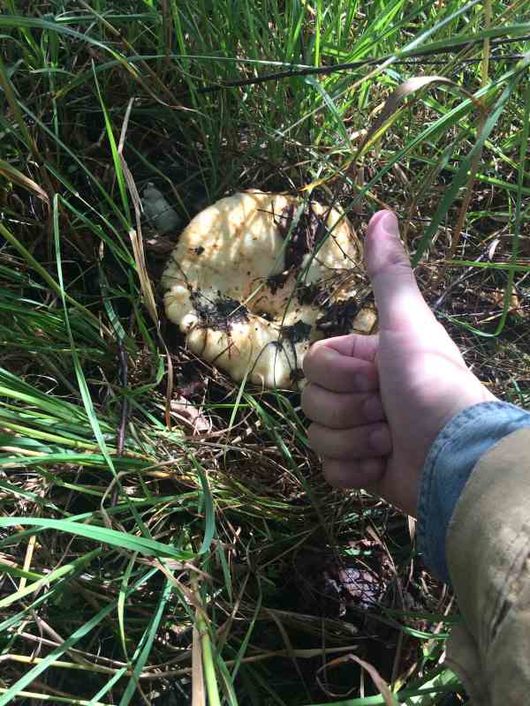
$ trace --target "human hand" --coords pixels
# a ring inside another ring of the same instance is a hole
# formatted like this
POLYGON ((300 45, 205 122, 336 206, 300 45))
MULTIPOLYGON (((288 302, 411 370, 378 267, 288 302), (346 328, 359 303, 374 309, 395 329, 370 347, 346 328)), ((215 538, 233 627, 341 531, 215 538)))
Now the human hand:
POLYGON ((457 347, 436 319, 420 293, 407 255, 400 241, 398 221, 393 212, 384 210, 375 214, 370 221, 365 246, 365 259, 379 314, 379 333, 372 336, 350 335, 324 340, 314 344, 304 359, 304 370, 309 383, 303 391, 302 404, 305 414, 313 421, 308 431, 310 444, 322 458, 324 475, 332 485, 348 488, 369 488, 411 515, 416 515, 421 470, 430 446, 441 429, 456 414, 469 406, 495 398, 467 367, 457 347))

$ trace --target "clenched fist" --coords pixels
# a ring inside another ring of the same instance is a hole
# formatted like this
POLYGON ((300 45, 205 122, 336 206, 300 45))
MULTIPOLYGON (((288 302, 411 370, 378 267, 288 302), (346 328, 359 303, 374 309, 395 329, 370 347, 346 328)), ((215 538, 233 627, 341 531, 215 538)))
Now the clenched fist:
POLYGON ((375 214, 370 221, 365 246, 366 267, 372 284, 379 315, 379 334, 371 336, 349 335, 316 342, 305 358, 304 368, 308 383, 301 398, 304 412, 312 421, 308 434, 311 445, 322 458, 324 474, 331 484, 346 488, 369 488, 411 515, 416 514, 421 470, 430 446, 441 429, 454 415, 471 405, 495 399, 467 367, 457 347, 427 305, 418 288, 409 259, 400 241, 398 221, 393 212, 384 210, 375 214))

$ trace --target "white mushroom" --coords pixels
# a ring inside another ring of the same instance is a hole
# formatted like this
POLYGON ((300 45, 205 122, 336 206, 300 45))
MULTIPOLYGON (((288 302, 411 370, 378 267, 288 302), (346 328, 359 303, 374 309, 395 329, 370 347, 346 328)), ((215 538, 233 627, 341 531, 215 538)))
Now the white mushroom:
POLYGON ((246 377, 253 383, 267 387, 295 388, 300 385, 302 360, 311 343, 340 329, 342 333, 352 330, 370 331, 376 321, 373 312, 359 307, 358 301, 363 281, 361 244, 343 213, 314 201, 307 203, 292 196, 251 191, 223 198, 197 215, 182 233, 162 278, 167 317, 180 327, 191 350, 205 360, 228 372, 236 382, 246 377))

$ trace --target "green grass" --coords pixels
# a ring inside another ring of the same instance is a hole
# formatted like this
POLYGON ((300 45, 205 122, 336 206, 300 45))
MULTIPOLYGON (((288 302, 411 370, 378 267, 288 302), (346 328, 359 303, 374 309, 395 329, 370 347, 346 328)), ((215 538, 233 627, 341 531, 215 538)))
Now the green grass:
POLYGON ((397 209, 426 296, 463 348, 468 361, 494 390, 523 405, 530 402, 530 350, 527 335, 530 306, 529 11, 528 0, 423 3, 343 0, 227 0, 49 3, 5 1, 0 19, 1 57, 0 176, 2 183, 0 233, 0 568, 0 703, 94 704, 364 705, 386 703, 351 655, 372 663, 391 686, 396 702, 415 705, 462 703, 459 683, 441 664, 445 638, 455 618, 450 594, 429 577, 415 556, 406 518, 368 495, 329 491, 308 448, 297 395, 235 387, 225 376, 193 359, 163 315, 157 288, 163 243, 135 213, 135 191, 153 181, 177 210, 183 224, 203 206, 234 190, 251 187, 309 192, 326 201, 339 201, 359 231, 381 204, 397 209), (177 396, 188 399, 211 430, 199 437, 182 418, 177 396), (344 579, 344 570, 362 572, 372 604, 344 579), (444 77, 418 83, 417 76, 444 77))

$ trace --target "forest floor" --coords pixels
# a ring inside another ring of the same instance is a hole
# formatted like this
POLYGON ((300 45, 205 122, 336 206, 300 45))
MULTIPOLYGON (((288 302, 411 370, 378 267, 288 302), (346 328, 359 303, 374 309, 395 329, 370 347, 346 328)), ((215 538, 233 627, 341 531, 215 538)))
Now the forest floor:
POLYGON ((158 279, 180 230, 197 212, 220 197, 248 187, 308 194, 342 207, 361 236, 372 212, 386 205, 398 213, 423 293, 480 378, 506 400, 530 404, 530 207, 529 110, 530 25, 527 0, 411 3, 404 0, 241 0, 143 0, 80 0, 74 3, 5 0, 1 16, 0 215, 0 704, 172 705, 337 706, 460 704, 466 699, 458 678, 442 665, 446 638, 458 615, 450 589, 433 580, 415 553, 415 522, 366 492, 337 492, 326 486, 308 443, 298 393, 239 385, 189 352, 176 328, 164 318, 158 279), (135 210, 136 196, 152 182, 178 214, 178 226, 163 236, 135 210), (381 679, 390 686, 392 697, 381 694, 381 679))

